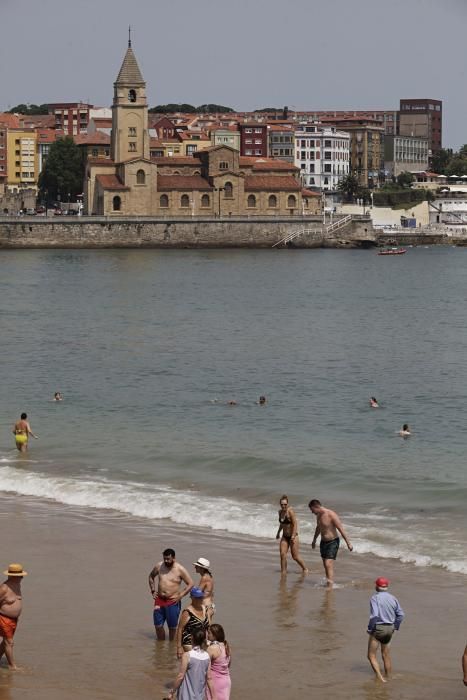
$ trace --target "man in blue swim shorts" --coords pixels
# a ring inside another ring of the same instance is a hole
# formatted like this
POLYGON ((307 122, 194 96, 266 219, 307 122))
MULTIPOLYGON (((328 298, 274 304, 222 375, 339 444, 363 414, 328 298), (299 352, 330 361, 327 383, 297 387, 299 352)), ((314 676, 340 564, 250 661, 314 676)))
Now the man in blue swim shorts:
POLYGON ((337 513, 327 508, 323 507, 320 501, 316 499, 312 499, 309 503, 309 507, 311 511, 316 517, 317 523, 311 548, 315 549, 317 537, 321 536, 320 545, 320 551, 323 562, 328 587, 332 588, 334 580, 334 560, 336 559, 340 543, 339 532, 347 544, 349 551, 353 551, 353 547, 345 532, 342 524, 337 513))
POLYGON ((165 640, 165 622, 169 630, 169 639, 174 640, 181 608, 181 599, 189 593, 194 583, 187 571, 182 565, 175 561, 175 550, 166 548, 163 553, 163 560, 154 566, 149 575, 149 587, 154 600, 154 610, 153 617, 157 640, 165 640), (158 576, 158 586, 156 593, 155 580, 158 576), (186 584, 184 589, 180 590, 182 583, 186 584))

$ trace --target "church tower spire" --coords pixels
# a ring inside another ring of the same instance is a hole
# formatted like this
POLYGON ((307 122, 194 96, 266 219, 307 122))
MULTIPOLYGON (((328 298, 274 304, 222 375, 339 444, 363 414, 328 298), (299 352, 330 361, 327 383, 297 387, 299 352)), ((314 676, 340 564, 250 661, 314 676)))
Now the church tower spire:
POLYGON ((146 84, 143 78, 131 44, 131 27, 129 27, 128 47, 115 83, 112 110, 111 156, 114 162, 123 162, 140 158, 149 159, 148 109, 146 95, 146 84))

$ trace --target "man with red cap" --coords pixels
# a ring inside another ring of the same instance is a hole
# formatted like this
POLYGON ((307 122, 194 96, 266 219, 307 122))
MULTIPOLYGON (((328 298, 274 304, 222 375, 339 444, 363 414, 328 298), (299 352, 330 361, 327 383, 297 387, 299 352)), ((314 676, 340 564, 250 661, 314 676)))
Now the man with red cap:
POLYGON ((396 597, 388 592, 389 580, 380 576, 375 582, 376 593, 370 598, 370 617, 367 631, 370 636, 368 643, 368 659, 377 677, 382 682, 386 682, 390 678, 392 670, 392 664, 390 656, 389 645, 394 632, 398 630, 404 618, 404 613, 396 597), (382 675, 376 654, 380 644, 381 652, 386 679, 382 675))

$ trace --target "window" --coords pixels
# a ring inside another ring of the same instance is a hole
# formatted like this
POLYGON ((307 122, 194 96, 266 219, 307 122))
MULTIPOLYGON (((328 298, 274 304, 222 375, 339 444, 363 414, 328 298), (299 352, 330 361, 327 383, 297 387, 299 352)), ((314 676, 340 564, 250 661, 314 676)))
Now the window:
POLYGON ((97 157, 98 155, 98 150, 97 148, 93 148, 92 151, 92 155, 93 157, 97 157))
POLYGON ((113 211, 120 211, 121 209, 121 198, 118 196, 114 196, 113 199, 113 211))
POLYGON ((252 144, 253 142, 254 141, 250 138, 251 139, 246 139, 245 142, 247 144, 252 144))
POLYGON ((136 152, 136 143, 134 142, 129 142, 128 147, 128 151, 131 152, 136 152))
POLYGON ((136 92, 134 89, 130 89, 128 93, 128 101, 133 103, 136 102, 136 92))
POLYGON ((288 208, 295 208, 296 206, 296 197, 293 195, 289 195, 288 197, 287 204, 288 208))
POLYGON ((219 164, 219 169, 222 170, 226 170, 230 167, 229 166, 228 162, 224 161, 221 161, 219 164))
POLYGON ((141 184, 139 185, 145 184, 145 177, 146 179, 145 171, 141 169, 139 171, 138 169, 136 176, 136 180, 137 184, 141 184))
POLYGON ((331 140, 325 140, 325 145, 324 143, 325 148, 330 148, 332 147, 331 142, 331 140))
POLYGON ((260 134, 262 133, 262 129, 260 128, 256 128, 255 131, 255 133, 260 134))
POLYGON ((249 134, 253 133, 253 130, 250 128, 246 128, 245 131, 245 133, 249 134))
POLYGON ((332 159, 332 155, 331 151, 325 151, 324 155, 324 159, 329 160, 331 160, 332 159))
POLYGON ((270 208, 274 208, 277 207, 277 197, 274 195, 270 195, 268 201, 268 205, 270 208))
POLYGON ((128 135, 131 137, 136 137, 136 127, 128 127, 128 135))
POLYGON ((205 194, 201 196, 201 207, 210 207, 210 199, 209 195, 205 194))
POLYGON ((255 155, 262 155, 262 153, 261 149, 256 149, 255 151, 255 155))
POLYGON ((255 139, 255 144, 259 144, 260 145, 262 144, 262 140, 260 139, 255 139))
POLYGON ((251 149, 247 149, 245 152, 245 153, 247 156, 251 156, 252 155, 252 151, 251 149))
POLYGON ((332 168, 331 164, 325 164, 324 167, 324 172, 331 173, 331 168, 332 168))
POLYGON ((185 194, 184 193, 181 197, 181 207, 186 208, 190 206, 190 200, 189 195, 185 194))
POLYGON ((231 182, 226 182, 224 185, 224 198, 229 199, 233 198, 233 186, 231 182))
POLYGON ((169 199, 167 194, 162 194, 160 197, 160 201, 159 203, 161 208, 167 208, 169 205, 169 199))
POLYGON ((255 195, 251 194, 248 197, 247 202, 247 206, 250 208, 255 208, 256 206, 256 199, 255 195))

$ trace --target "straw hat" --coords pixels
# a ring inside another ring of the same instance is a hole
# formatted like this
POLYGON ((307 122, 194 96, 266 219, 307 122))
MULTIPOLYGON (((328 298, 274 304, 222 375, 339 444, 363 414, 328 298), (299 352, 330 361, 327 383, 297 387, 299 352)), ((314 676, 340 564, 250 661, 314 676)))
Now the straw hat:
POLYGON ((22 565, 17 563, 13 563, 9 565, 8 570, 3 572, 5 576, 16 577, 22 577, 28 575, 26 571, 24 571, 22 565))
POLYGON ((199 557, 197 561, 193 563, 194 566, 198 566, 210 572, 210 562, 207 558, 199 557))

